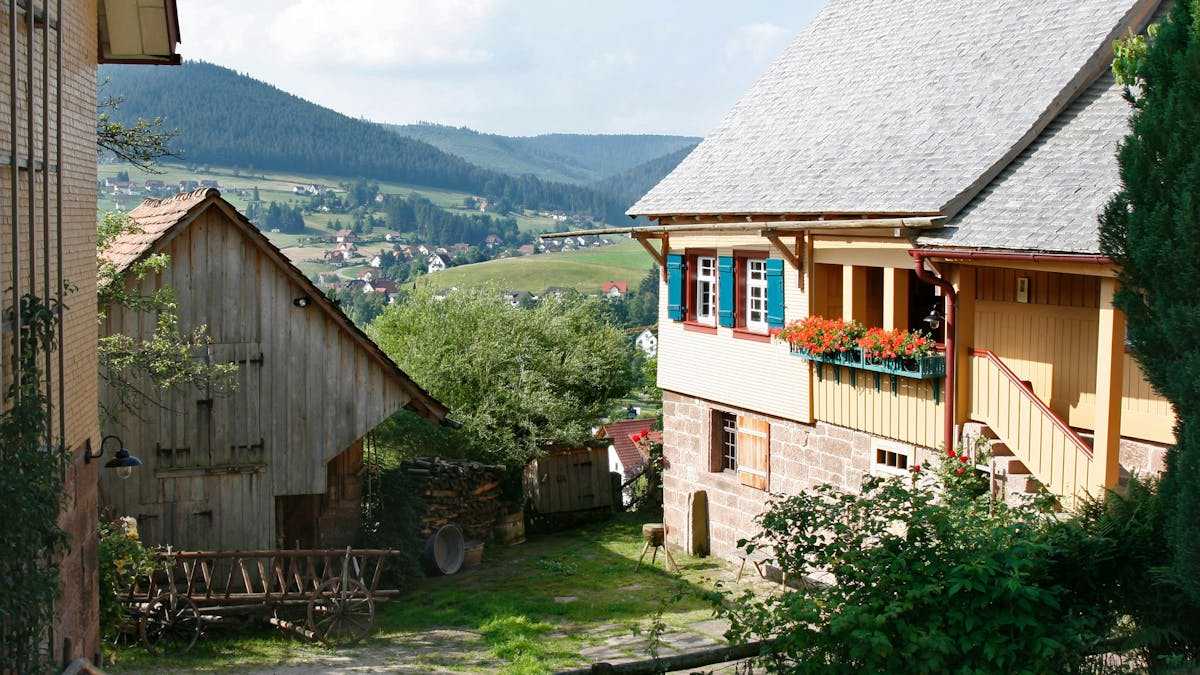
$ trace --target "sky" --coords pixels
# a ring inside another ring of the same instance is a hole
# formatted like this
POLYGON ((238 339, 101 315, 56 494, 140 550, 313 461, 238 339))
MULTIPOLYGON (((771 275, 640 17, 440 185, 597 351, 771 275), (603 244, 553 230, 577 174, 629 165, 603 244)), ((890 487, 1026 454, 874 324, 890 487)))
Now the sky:
POLYGON ((817 11, 826 0, 337 0, 179 0, 183 56, 233 68, 339 112, 380 122, 433 122, 510 135, 530 135, 552 132, 607 133, 665 133, 704 136, 817 11))

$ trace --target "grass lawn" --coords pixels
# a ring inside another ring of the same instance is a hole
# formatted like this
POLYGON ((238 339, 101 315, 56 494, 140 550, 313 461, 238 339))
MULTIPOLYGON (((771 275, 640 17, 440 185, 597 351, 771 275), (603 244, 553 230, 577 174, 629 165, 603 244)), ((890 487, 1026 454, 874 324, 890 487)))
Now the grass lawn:
POLYGON ((126 648, 107 669, 111 672, 211 671, 231 668, 316 674, 323 667, 372 666, 381 670, 402 668, 472 672, 538 673, 590 664, 589 651, 620 643, 629 655, 646 657, 646 633, 659 610, 668 632, 690 630, 711 620, 710 605, 699 593, 713 589, 714 580, 731 577, 729 568, 713 559, 694 559, 677 553, 680 575, 666 573, 661 566, 633 569, 642 545, 640 517, 624 513, 613 520, 552 535, 533 536, 523 545, 486 548, 483 567, 453 576, 421 580, 411 593, 379 607, 376 633, 366 644, 337 651, 311 645, 265 629, 239 635, 205 636, 190 653, 151 657, 138 647, 126 648))
POLYGON ((502 289, 525 290, 536 294, 548 287, 557 286, 577 289, 584 292, 597 293, 605 281, 624 281, 635 287, 654 263, 638 242, 619 240, 615 245, 576 251, 501 259, 457 267, 421 277, 420 283, 429 285, 434 288, 467 287, 494 285, 502 289))

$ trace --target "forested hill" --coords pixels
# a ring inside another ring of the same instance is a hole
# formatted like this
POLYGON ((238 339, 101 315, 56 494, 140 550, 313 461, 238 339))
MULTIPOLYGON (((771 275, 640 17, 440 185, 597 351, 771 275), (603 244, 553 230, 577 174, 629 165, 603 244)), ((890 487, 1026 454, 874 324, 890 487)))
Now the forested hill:
POLYGON ((527 137, 517 137, 483 133, 464 127, 454 127, 429 123, 387 126, 401 135, 424 141, 483 167, 515 175, 530 173, 547 180, 588 184, 631 169, 643 163, 697 143, 699 138, 663 135, 549 134, 527 137))
POLYGON ((585 214, 614 223, 624 223, 624 205, 611 196, 586 187, 546 181, 531 175, 514 176, 477 166, 424 142, 402 136, 381 125, 343 115, 226 68, 202 62, 188 62, 179 67, 127 66, 101 66, 99 73, 101 99, 116 96, 125 99, 115 117, 126 122, 139 118, 163 117, 167 127, 180 130, 172 145, 184 161, 254 169, 368 178, 459 190, 480 195, 499 205, 585 214))
POLYGON ((658 157, 622 172, 591 184, 594 189, 615 196, 626 209, 631 206, 676 167, 697 145, 691 144, 671 153, 658 157))

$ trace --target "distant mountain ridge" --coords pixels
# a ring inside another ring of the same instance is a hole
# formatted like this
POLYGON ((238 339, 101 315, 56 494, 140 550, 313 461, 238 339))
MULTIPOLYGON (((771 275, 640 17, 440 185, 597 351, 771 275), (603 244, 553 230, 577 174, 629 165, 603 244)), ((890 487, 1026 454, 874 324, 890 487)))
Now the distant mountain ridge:
POLYGON ((172 145, 184 161, 247 168, 384 180, 458 190, 487 197, 492 203, 586 215, 612 223, 625 223, 624 205, 610 195, 584 186, 547 181, 530 174, 513 175, 478 166, 427 143, 395 133, 381 125, 350 117, 305 100, 243 74, 213 64, 192 61, 171 69, 142 66, 103 66, 99 69, 100 97, 116 96, 125 99, 115 117, 126 122, 139 118, 163 117, 167 127, 181 130, 172 145))
POLYGON ((612 195, 627 209, 672 171, 698 145, 694 143, 664 155, 650 160, 619 173, 591 184, 593 189, 612 195))
POLYGON ((484 133, 465 127, 455 127, 431 123, 384 125, 398 134, 426 142, 485 168, 516 175, 529 173, 546 180, 584 184, 591 184, 627 171, 641 164, 676 152, 685 147, 693 147, 701 139, 684 136, 637 134, 569 134, 559 133, 522 137, 484 133))

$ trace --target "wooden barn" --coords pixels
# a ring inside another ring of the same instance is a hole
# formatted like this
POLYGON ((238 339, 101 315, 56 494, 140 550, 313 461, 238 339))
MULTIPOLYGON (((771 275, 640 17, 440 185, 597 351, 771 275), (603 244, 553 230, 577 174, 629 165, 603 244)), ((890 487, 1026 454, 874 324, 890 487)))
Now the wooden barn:
MULTIPOLYGON (((352 543, 358 529, 364 435, 403 407, 437 424, 445 421, 448 410, 410 379, 216 189, 202 189, 164 199, 148 199, 130 213, 139 231, 122 235, 109 250, 109 260, 121 270, 153 253, 171 256, 166 272, 140 281, 142 293, 167 285, 176 290, 181 331, 206 326, 213 341, 206 358, 239 365, 237 392, 224 396, 196 389, 149 393, 158 398, 134 411, 119 408, 103 422, 105 434, 116 434, 143 463, 127 480, 103 471, 102 502, 115 515, 135 516, 145 543, 194 550, 340 547, 352 543)), ((154 330, 153 317, 115 309, 107 318, 101 333, 145 337, 154 330)), ((116 393, 101 381, 101 402, 114 401, 116 393)))

